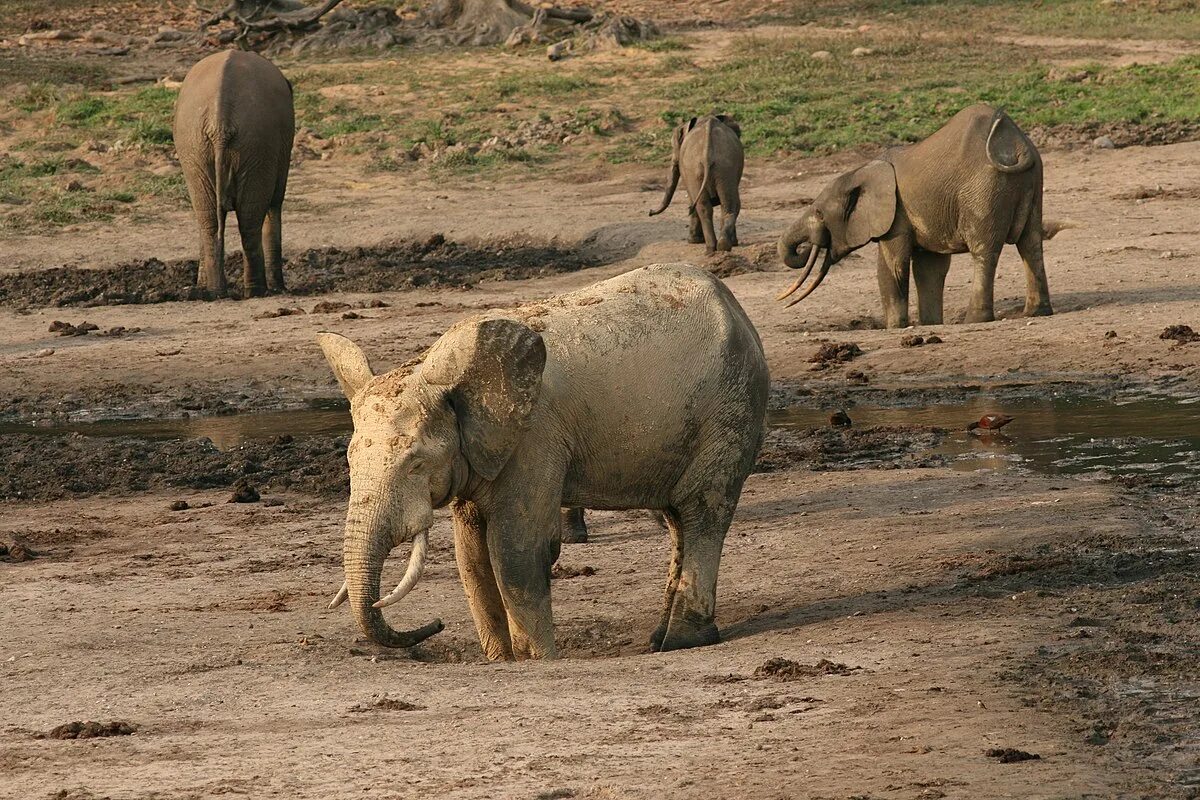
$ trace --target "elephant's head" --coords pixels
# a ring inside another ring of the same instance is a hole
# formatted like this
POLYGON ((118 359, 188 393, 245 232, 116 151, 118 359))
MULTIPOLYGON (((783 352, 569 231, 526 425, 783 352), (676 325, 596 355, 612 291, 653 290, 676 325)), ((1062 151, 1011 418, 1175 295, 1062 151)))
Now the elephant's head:
POLYGON ((831 266, 856 249, 887 234, 893 224, 896 211, 896 181, 894 168, 889 162, 876 160, 840 176, 822 191, 811 205, 804 209, 799 219, 784 232, 778 243, 779 256, 789 268, 804 269, 799 278, 778 299, 784 299, 800 288, 811 273, 822 250, 825 256, 816 278, 802 294, 791 301, 789 306, 799 302, 813 292, 825 278, 831 266))
POLYGON ((445 505, 466 488, 497 477, 516 448, 538 397, 547 353, 541 337, 527 326, 505 318, 463 322, 450 329, 428 352, 421 366, 413 371, 400 369, 375 377, 362 350, 347 338, 323 332, 317 338, 350 404, 354 431, 348 450, 351 489, 345 528, 344 563, 346 582, 333 605, 348 598, 359 626, 374 642, 391 647, 409 647, 443 629, 440 619, 414 631, 395 631, 384 621, 381 609, 399 600, 416 582, 423 569, 433 508, 445 505), (395 546, 413 542, 408 570, 397 588, 384 598, 379 594, 384 559, 395 546))

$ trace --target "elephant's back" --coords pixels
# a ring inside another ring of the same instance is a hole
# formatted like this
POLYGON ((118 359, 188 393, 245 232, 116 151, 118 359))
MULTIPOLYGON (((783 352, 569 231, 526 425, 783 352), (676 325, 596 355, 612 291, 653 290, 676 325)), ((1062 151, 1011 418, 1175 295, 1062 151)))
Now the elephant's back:
POLYGON ((176 109, 176 128, 177 136, 188 128, 202 130, 208 135, 241 132, 243 136, 256 136, 264 119, 271 120, 271 135, 294 130, 294 111, 291 86, 278 68, 271 62, 258 54, 237 50, 228 50, 206 57, 191 68, 181 87, 176 109))

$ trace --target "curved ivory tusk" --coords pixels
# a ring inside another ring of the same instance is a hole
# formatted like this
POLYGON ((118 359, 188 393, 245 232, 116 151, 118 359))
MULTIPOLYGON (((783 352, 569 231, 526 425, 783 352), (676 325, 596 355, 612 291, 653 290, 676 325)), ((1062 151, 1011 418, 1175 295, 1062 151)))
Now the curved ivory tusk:
POLYGON ((808 297, 823 281, 829 272, 831 266, 831 262, 828 252, 820 270, 810 286, 800 295, 787 304, 787 308, 793 306, 808 297))
POLYGON ((329 608, 336 608, 348 599, 348 582, 344 581, 341 587, 329 605, 329 608))
POLYGON ((776 298, 780 301, 786 298, 800 288, 803 283, 809 276, 813 269, 820 251, 819 247, 813 246, 809 256, 806 262, 804 270, 798 279, 794 282, 790 288, 776 298))
POLYGON ((425 563, 428 546, 428 531, 420 533, 414 540, 412 551, 406 573, 393 591, 373 604, 373 608, 384 608, 402 599, 416 584, 422 575, 425 563))

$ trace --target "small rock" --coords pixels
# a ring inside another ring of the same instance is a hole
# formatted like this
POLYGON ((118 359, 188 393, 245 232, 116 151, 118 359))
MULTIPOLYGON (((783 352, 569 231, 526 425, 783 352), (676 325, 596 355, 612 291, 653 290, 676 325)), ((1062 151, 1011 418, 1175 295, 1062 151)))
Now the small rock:
POLYGON ((1095 149, 1115 149, 1116 146, 1113 140, 1107 136, 1100 136, 1093 140, 1092 144, 1095 149))
POLYGON ((927 345, 936 344, 940 344, 944 341, 938 336, 935 334, 929 336, 925 338, 925 344, 927 345))
POLYGON ((77 192, 86 191, 87 189, 83 182, 77 179, 71 179, 66 183, 65 190, 68 192, 77 192))
POLYGON ((322 301, 314 306, 311 313, 316 314, 333 313, 350 309, 351 305, 347 303, 336 301, 322 301))
POLYGON ((571 48, 571 44, 570 40, 564 40, 549 46, 546 51, 548 59, 553 62, 563 60, 571 48))
POLYGON ((187 510, 191 507, 188 502, 183 500, 178 500, 170 503, 170 510, 174 512, 187 510))
POLYGON ((813 60, 826 61, 832 59, 832 53, 824 50, 812 52, 810 56, 813 60))
POLYGON ((1104 333, 1104 339, 1114 339, 1118 338, 1118 333, 1114 330, 1109 330, 1104 333))
POLYGON ((44 348, 38 350, 31 354, 31 358, 43 358, 48 357, 54 354, 55 350, 52 348, 44 348))
POLYGON ((923 336, 914 334, 904 336, 899 343, 903 347, 918 347, 922 346, 927 342, 923 336))
POLYGON ((254 487, 243 477, 235 483, 233 494, 227 502, 232 503, 255 503, 260 501, 260 495, 258 490, 254 487))
POLYGON ((856 58, 863 57, 873 54, 873 50, 869 48, 860 46, 855 48, 851 51, 851 56, 856 58))
POLYGON ((358 313, 353 311, 350 311, 343 314, 341 318, 345 320, 354 320, 367 319, 367 318, 358 313))
POLYGON ((852 421, 848 414, 844 411, 838 411, 830 415, 829 419, 831 427, 852 427, 852 421))

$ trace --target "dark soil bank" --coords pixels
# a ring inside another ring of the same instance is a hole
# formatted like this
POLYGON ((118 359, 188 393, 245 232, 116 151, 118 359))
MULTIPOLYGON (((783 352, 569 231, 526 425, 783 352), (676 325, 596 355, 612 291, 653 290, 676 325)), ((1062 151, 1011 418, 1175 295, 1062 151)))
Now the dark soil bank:
MULTIPOLYGON (((598 264, 598 260, 585 254, 547 244, 506 242, 477 247, 446 240, 438 234, 423 241, 401 240, 369 247, 309 249, 288 259, 284 269, 290 295, 314 295, 337 291, 378 292, 419 288, 467 288, 481 281, 522 279, 573 271, 598 264)), ((63 267, 0 276, 0 304, 10 306, 89 306, 150 303, 202 299, 194 287, 197 268, 196 260, 162 261, 152 258, 107 268, 81 269, 63 267)), ((226 274, 231 295, 240 296, 243 263, 240 252, 226 258, 226 274)))
MULTIPOLYGON (((122 494, 166 487, 193 489, 233 488, 240 481, 263 493, 290 490, 325 496, 348 495, 348 471, 345 454, 349 436, 280 437, 272 441, 250 442, 223 452, 207 439, 171 440, 90 437, 81 435, 12 434, 0 437, 0 500, 47 500, 107 493, 122 494)), ((794 467, 823 470, 940 465, 940 458, 923 454, 943 438, 940 430, 916 426, 879 426, 845 431, 817 428, 803 431, 776 429, 769 432, 756 468, 763 472, 794 467)))

